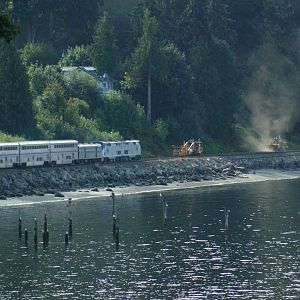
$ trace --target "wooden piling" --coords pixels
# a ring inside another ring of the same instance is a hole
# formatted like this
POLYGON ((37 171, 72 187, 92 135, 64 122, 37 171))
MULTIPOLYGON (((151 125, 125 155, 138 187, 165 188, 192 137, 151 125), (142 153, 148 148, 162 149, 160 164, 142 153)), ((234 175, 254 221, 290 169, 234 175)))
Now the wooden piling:
POLYGON ((117 215, 113 214, 113 236, 115 237, 116 233, 116 229, 117 221, 116 216, 117 215))
POLYGON ((26 228, 24 232, 25 240, 25 245, 27 248, 28 244, 28 231, 26 228))
POLYGON ((69 218, 69 223, 68 232, 70 239, 72 236, 73 229, 72 226, 72 220, 73 219, 69 218))
POLYGON ((48 231, 47 230, 47 214, 45 214, 44 217, 44 232, 48 231))
POLYGON ((19 213, 19 238, 23 237, 22 236, 22 224, 21 213, 19 213))
POLYGON ((42 233, 43 239, 43 246, 46 246, 47 242, 46 241, 46 233, 43 229, 42 233))
POLYGON ((34 234, 34 247, 37 248, 38 239, 37 238, 37 220, 35 217, 35 221, 34 234))
POLYGON ((65 245, 68 246, 69 240, 69 235, 67 231, 65 234, 65 245))
POLYGON ((46 232, 45 231, 46 239, 46 243, 48 247, 49 241, 49 233, 48 228, 46 232))
POLYGON ((115 194, 113 191, 111 195, 112 199, 112 211, 113 209, 112 213, 114 216, 115 212, 115 194))
POLYGON ((119 245, 119 225, 117 222, 116 228, 116 232, 115 237, 116 245, 119 245))

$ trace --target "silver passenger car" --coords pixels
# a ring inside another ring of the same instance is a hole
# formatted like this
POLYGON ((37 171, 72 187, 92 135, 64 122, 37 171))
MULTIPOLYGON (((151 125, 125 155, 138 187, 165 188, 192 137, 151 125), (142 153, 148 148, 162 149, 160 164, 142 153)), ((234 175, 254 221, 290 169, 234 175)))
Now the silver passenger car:
POLYGON ((78 162, 78 141, 76 140, 58 140, 56 141, 50 141, 50 150, 51 164, 71 164, 77 162, 78 162))
POLYGON ((97 160, 99 161, 103 161, 103 157, 102 148, 101 144, 80 144, 78 145, 79 153, 79 161, 82 162, 93 161, 97 160))
POLYGON ((18 165, 19 163, 19 143, 16 143, 13 142, 9 143, 0 143, 0 168, 10 168, 18 165))
POLYGON ((23 166, 39 166, 47 164, 49 164, 50 160, 50 146, 49 141, 25 141, 23 142, 19 142, 20 152, 20 165, 23 166))

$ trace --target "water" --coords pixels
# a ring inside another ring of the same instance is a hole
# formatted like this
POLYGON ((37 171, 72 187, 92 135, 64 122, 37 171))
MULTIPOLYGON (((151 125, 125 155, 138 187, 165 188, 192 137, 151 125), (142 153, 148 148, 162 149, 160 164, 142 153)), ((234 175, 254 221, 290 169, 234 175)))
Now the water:
POLYGON ((112 225, 112 201, 107 198, 77 201, 72 203, 73 237, 67 248, 64 243, 64 235, 68 228, 68 210, 65 202, 33 204, 19 207, 0 207, 0 299, 214 299, 300 299, 300 180, 291 180, 198 189, 163 193, 164 198, 168 204, 167 219, 165 225, 162 203, 158 193, 120 197, 116 198, 116 209, 120 218, 120 244, 117 248, 113 238, 112 225), (50 243, 48 248, 43 249, 41 232, 45 212, 48 217, 48 226, 50 233, 50 243), (29 247, 24 247, 24 234, 20 240, 18 234, 18 221, 19 211, 22 215, 23 228, 29 228, 29 247), (33 239, 34 217, 38 219, 39 242, 37 251, 34 250, 33 239), (230 210, 227 240, 224 228, 224 207, 230 210))

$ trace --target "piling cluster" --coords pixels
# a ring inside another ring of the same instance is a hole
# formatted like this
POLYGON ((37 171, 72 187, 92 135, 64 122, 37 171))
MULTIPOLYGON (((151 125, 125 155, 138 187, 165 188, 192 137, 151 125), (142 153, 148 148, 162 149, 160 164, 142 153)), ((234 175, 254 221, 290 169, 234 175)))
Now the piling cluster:
MULTIPOLYGON (((69 214, 68 225, 68 232, 66 232, 65 237, 65 245, 68 246, 69 242, 69 241, 72 237, 73 232, 73 228, 71 210, 71 198, 69 198, 68 201, 69 214)), ((48 247, 49 243, 49 236, 48 223, 47 214, 45 214, 44 217, 44 224, 42 232, 42 236, 43 246, 44 248, 48 247)), ((35 217, 34 222, 34 236, 33 240, 34 248, 36 251, 38 247, 38 227, 37 220, 35 217)), ((22 217, 20 212, 19 214, 19 222, 18 227, 19 237, 21 240, 22 236, 22 217)), ((26 227, 24 230, 24 242, 26 247, 28 247, 28 230, 26 227)))
MULTIPOLYGON (((114 192, 112 191, 111 195, 112 203, 112 221, 113 239, 117 249, 119 248, 120 242, 120 225, 119 218, 116 211, 115 206, 115 201, 116 197, 114 192)), ((72 212, 71 207, 72 199, 69 197, 67 206, 68 208, 68 230, 65 234, 64 238, 65 246, 68 246, 73 234, 73 229, 72 212)), ((47 213, 44 216, 44 224, 42 232, 43 242, 44 248, 49 246, 49 235, 47 213)), ((224 207, 224 223, 225 241, 225 245, 227 245, 229 228, 229 212, 231 211, 224 207)), ((168 213, 168 204, 162 193, 159 194, 162 203, 163 219, 163 223, 165 227, 167 223, 168 213)), ((34 235, 33 242, 35 250, 37 250, 38 244, 38 227, 37 220, 35 217, 34 222, 34 235)), ((22 217, 20 212, 19 217, 18 226, 19 238, 22 238, 22 217)), ((28 247, 28 230, 29 229, 25 228, 24 233, 24 238, 25 246, 28 247)), ((124 196, 122 193, 122 198, 124 201, 124 196)))

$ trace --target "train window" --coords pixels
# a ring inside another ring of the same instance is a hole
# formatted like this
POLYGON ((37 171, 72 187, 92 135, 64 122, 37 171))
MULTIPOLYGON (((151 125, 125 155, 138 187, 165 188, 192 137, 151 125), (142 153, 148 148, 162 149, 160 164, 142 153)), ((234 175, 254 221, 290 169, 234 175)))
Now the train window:
POLYGON ((3 161, 4 160, 0 159, 0 163, 3 163, 3 161))
POLYGON ((111 146, 111 144, 109 143, 107 143, 107 146, 111 146))
POLYGON ((126 150, 125 149, 124 154, 128 154, 128 150, 126 150))
POLYGON ((121 155, 121 151, 117 151, 117 155, 121 155))
POLYGON ((0 151, 2 151, 2 147, 0 147, 0 151))

